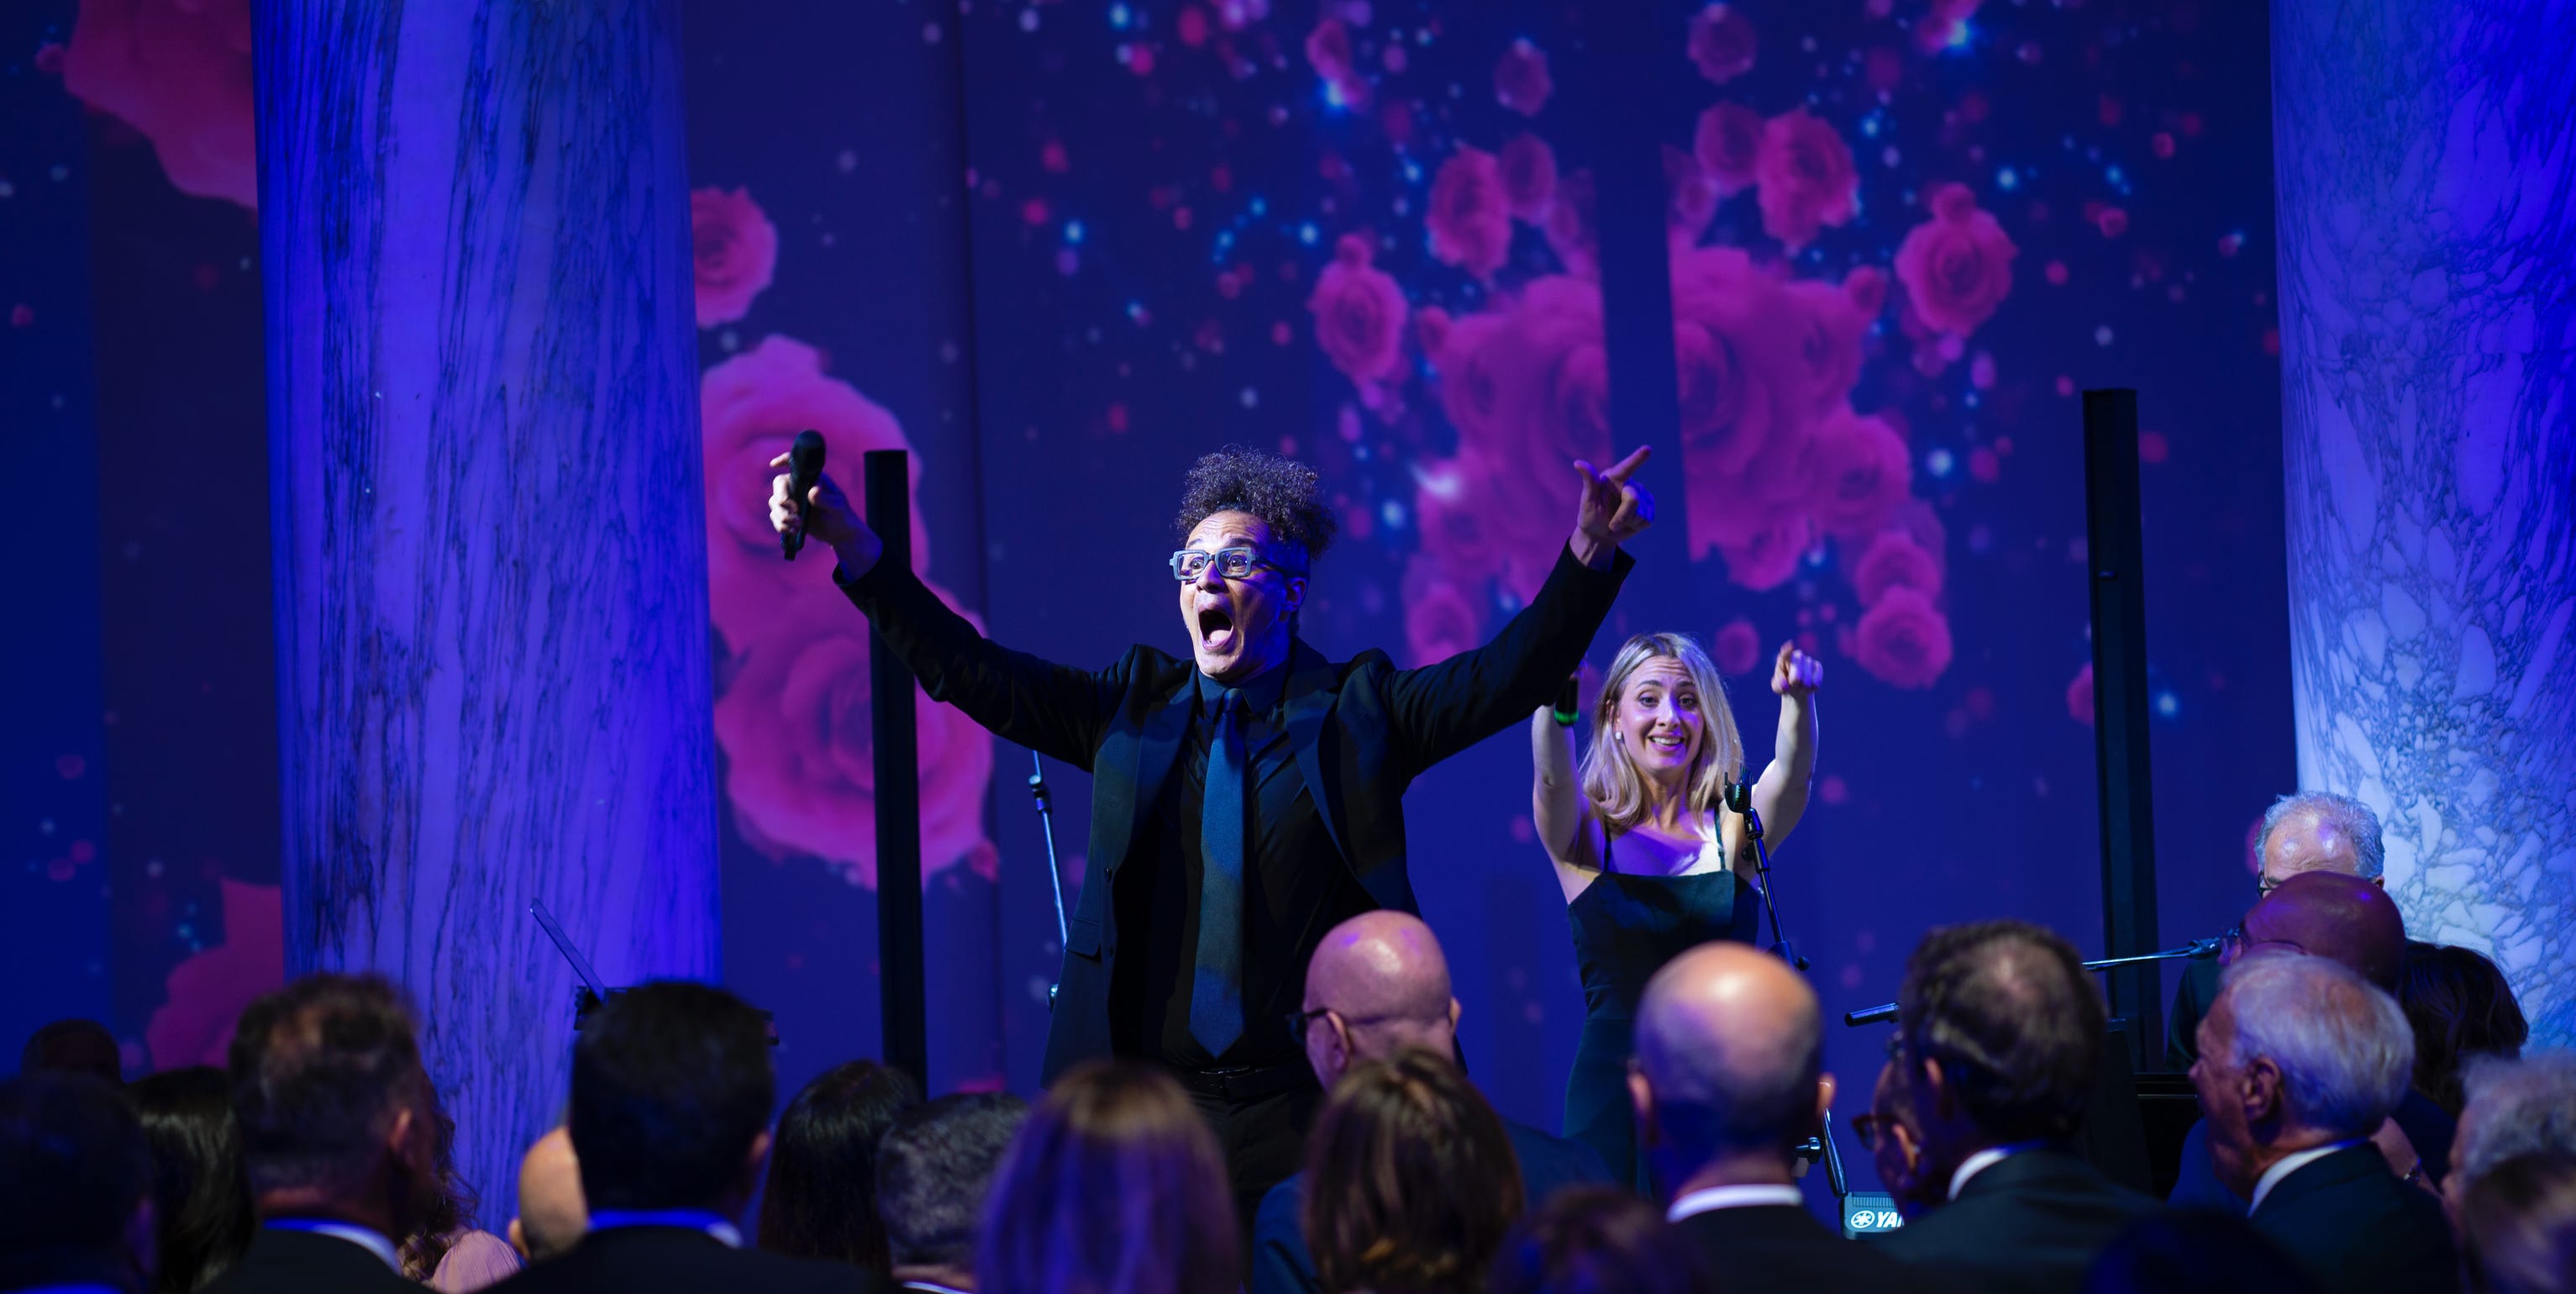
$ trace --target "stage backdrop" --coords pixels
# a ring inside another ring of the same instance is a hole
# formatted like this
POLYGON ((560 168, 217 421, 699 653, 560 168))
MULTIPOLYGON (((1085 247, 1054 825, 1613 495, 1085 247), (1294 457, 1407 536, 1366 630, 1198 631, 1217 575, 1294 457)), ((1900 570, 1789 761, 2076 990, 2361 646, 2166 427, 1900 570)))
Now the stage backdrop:
MULTIPOLYGON (((1020 3, 683 8, 682 39, 695 233, 727 980, 780 1018, 785 1085, 875 1046, 873 869, 863 632, 815 558, 781 564, 757 522, 768 453, 805 425, 825 430, 846 481, 865 446, 913 448, 923 570, 1007 643, 1098 666, 1138 640, 1179 649, 1164 558, 1177 481, 1191 457, 1230 441, 1295 452, 1323 471, 1345 520, 1307 627, 1319 647, 1429 661, 1492 631, 1570 524, 1567 458, 1644 442, 1664 513, 1593 664, 1630 631, 1680 628, 1711 643, 1758 759, 1777 713, 1759 667, 1793 637, 1827 661, 1814 807, 1779 854, 1781 907, 1832 1010, 1884 1001, 1927 924, 2024 915, 2100 949, 2076 392, 2092 385, 2140 388, 2165 934, 2214 934, 2251 898, 2246 830, 2291 776, 2264 13, 2250 5, 1847 0, 1820 6, 1343 3, 1020 3)), ((141 1066, 206 1056, 243 996, 275 981, 277 789, 265 493, 243 5, 178 12, 99 2, 16 75, 51 77, 91 109, 92 206, 100 451, 161 483, 143 547, 101 538, 101 596, 65 621, 103 641, 114 921, 112 1022, 141 1066)), ((1508 1114, 1551 1125, 1582 1012, 1560 900, 1529 833, 1527 753, 1507 734, 1431 773, 1408 801, 1419 890, 1456 963, 1470 1066, 1508 1114)), ((1033 1084, 1059 949, 1021 752, 927 706, 922 715, 934 1086, 1033 1084)), ((1053 766, 1067 884, 1081 883, 1088 784, 1053 766)), ((1834 1030, 1846 1114, 1863 1106, 1881 1035, 1834 1030)), ((9 141, 10 183, 81 161, 9 141)), ((99 739, 69 712, 51 747, 99 739)), ((10 886, 52 886, 41 850, 10 886)))

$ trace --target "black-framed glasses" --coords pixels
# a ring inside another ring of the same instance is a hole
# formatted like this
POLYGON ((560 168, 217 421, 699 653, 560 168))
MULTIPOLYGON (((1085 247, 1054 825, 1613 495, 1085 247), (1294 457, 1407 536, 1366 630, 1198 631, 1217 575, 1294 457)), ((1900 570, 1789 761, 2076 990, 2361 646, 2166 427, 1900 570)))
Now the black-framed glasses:
POLYGON ((1854 1116, 1850 1123, 1851 1129, 1865 1147, 1875 1151, 1880 1147, 1882 1135, 1891 1121, 1873 1110, 1854 1116))
POLYGON ((1308 1010, 1286 1012, 1283 1016, 1291 1036, 1302 1042, 1309 1026, 1315 1019, 1336 1014, 1333 1008, 1325 1007, 1308 1010))
POLYGON ((2258 900, 2267 897, 2284 883, 2286 878, 2276 880, 2266 872, 2258 875, 2257 894, 2258 900))
POLYGON ((1180 582, 1191 582, 1201 579, 1211 562, 1215 562, 1222 577, 1236 580, 1248 578, 1255 569, 1270 569, 1287 573, 1285 569, 1262 557, 1256 548, 1237 546, 1212 551, 1189 549, 1178 550, 1172 554, 1170 564, 1174 577, 1180 582))

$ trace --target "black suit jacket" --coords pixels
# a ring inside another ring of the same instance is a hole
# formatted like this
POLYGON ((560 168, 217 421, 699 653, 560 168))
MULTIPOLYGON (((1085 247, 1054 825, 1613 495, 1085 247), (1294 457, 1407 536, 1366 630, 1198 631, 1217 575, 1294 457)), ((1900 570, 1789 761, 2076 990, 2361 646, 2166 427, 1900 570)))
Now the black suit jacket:
POLYGON ((1896 1230, 1871 1236, 1869 1242, 1896 1258, 1946 1276, 1965 1287, 1998 1294, 2076 1294, 2093 1259, 2128 1225, 2162 1208, 2155 1199, 2120 1186, 2080 1157, 2058 1149, 2035 1149, 2012 1155, 1973 1176, 1955 1199, 1896 1230))
POLYGON ((1846 1239, 1818 1221, 1802 1207, 1780 1204, 1718 1209, 1690 1215, 1675 1225, 1707 1253, 1720 1290, 1733 1294, 1947 1294, 1954 1288, 1936 1274, 1917 1271, 1873 1245, 1846 1239))
MULTIPOLYGON (((1099 883, 1085 881, 1070 927, 1042 1072, 1048 1083, 1074 1062, 1111 1053, 1110 992, 1120 940, 1110 891, 1118 884, 1142 814, 1151 811, 1187 729, 1195 664, 1139 644, 1106 670, 1079 670, 994 644, 932 594, 912 572, 881 563, 842 588, 934 700, 953 704, 994 734, 1090 772, 1094 778, 1088 856, 1099 883)), ((1609 571, 1592 571, 1568 550, 1538 593, 1487 645, 1431 666, 1403 671, 1378 649, 1336 664, 1301 641, 1293 643, 1281 713, 1301 772, 1343 864, 1379 907, 1418 912, 1407 871, 1401 795, 1414 778, 1439 761, 1529 717, 1579 664, 1634 559, 1618 552, 1609 571)))
POLYGON ((425 1288, 402 1277, 373 1252, 349 1239, 301 1231, 261 1228, 240 1260, 202 1290, 203 1294, 418 1294, 425 1288))
POLYGON ((881 1277, 844 1264, 796 1259, 756 1249, 734 1249, 702 1232, 678 1227, 633 1227, 587 1233, 570 1251, 531 1265, 491 1288, 492 1294, 731 1294, 735 1291, 770 1291, 779 1294, 881 1294, 887 1284, 881 1277))
POLYGON ((2278 1181, 2249 1217, 2254 1227, 2280 1244, 2315 1278, 2324 1294, 2439 1294, 2457 1289, 2457 1263, 2450 1233, 2440 1204, 2430 1193, 2398 1181, 2375 1146, 2366 1143, 2339 1150, 2306 1164, 2278 1181))

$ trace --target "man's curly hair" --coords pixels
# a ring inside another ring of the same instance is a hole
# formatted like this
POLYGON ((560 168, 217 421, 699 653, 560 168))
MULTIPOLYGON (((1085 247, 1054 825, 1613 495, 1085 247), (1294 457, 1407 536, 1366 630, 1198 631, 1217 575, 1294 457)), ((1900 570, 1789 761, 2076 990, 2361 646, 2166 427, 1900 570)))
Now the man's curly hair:
POLYGON ((1313 469, 1284 457, 1237 445, 1231 445, 1197 459, 1186 475, 1175 530, 1185 543, 1190 532, 1209 516, 1222 511, 1241 511, 1262 520, 1271 532, 1276 555, 1301 575, 1332 542, 1339 524, 1334 513, 1320 498, 1320 478, 1313 469))

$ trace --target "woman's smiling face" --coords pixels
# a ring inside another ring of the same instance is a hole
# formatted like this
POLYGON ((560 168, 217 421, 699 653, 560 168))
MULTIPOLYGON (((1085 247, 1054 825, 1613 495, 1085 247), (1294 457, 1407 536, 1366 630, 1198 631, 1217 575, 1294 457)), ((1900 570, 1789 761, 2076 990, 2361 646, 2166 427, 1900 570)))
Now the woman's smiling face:
POLYGON ((1619 699, 1615 732, 1642 774, 1658 780, 1679 776, 1690 767, 1705 737, 1706 725, 1702 697, 1682 661, 1668 657, 1655 657, 1638 666, 1628 678, 1619 699))

